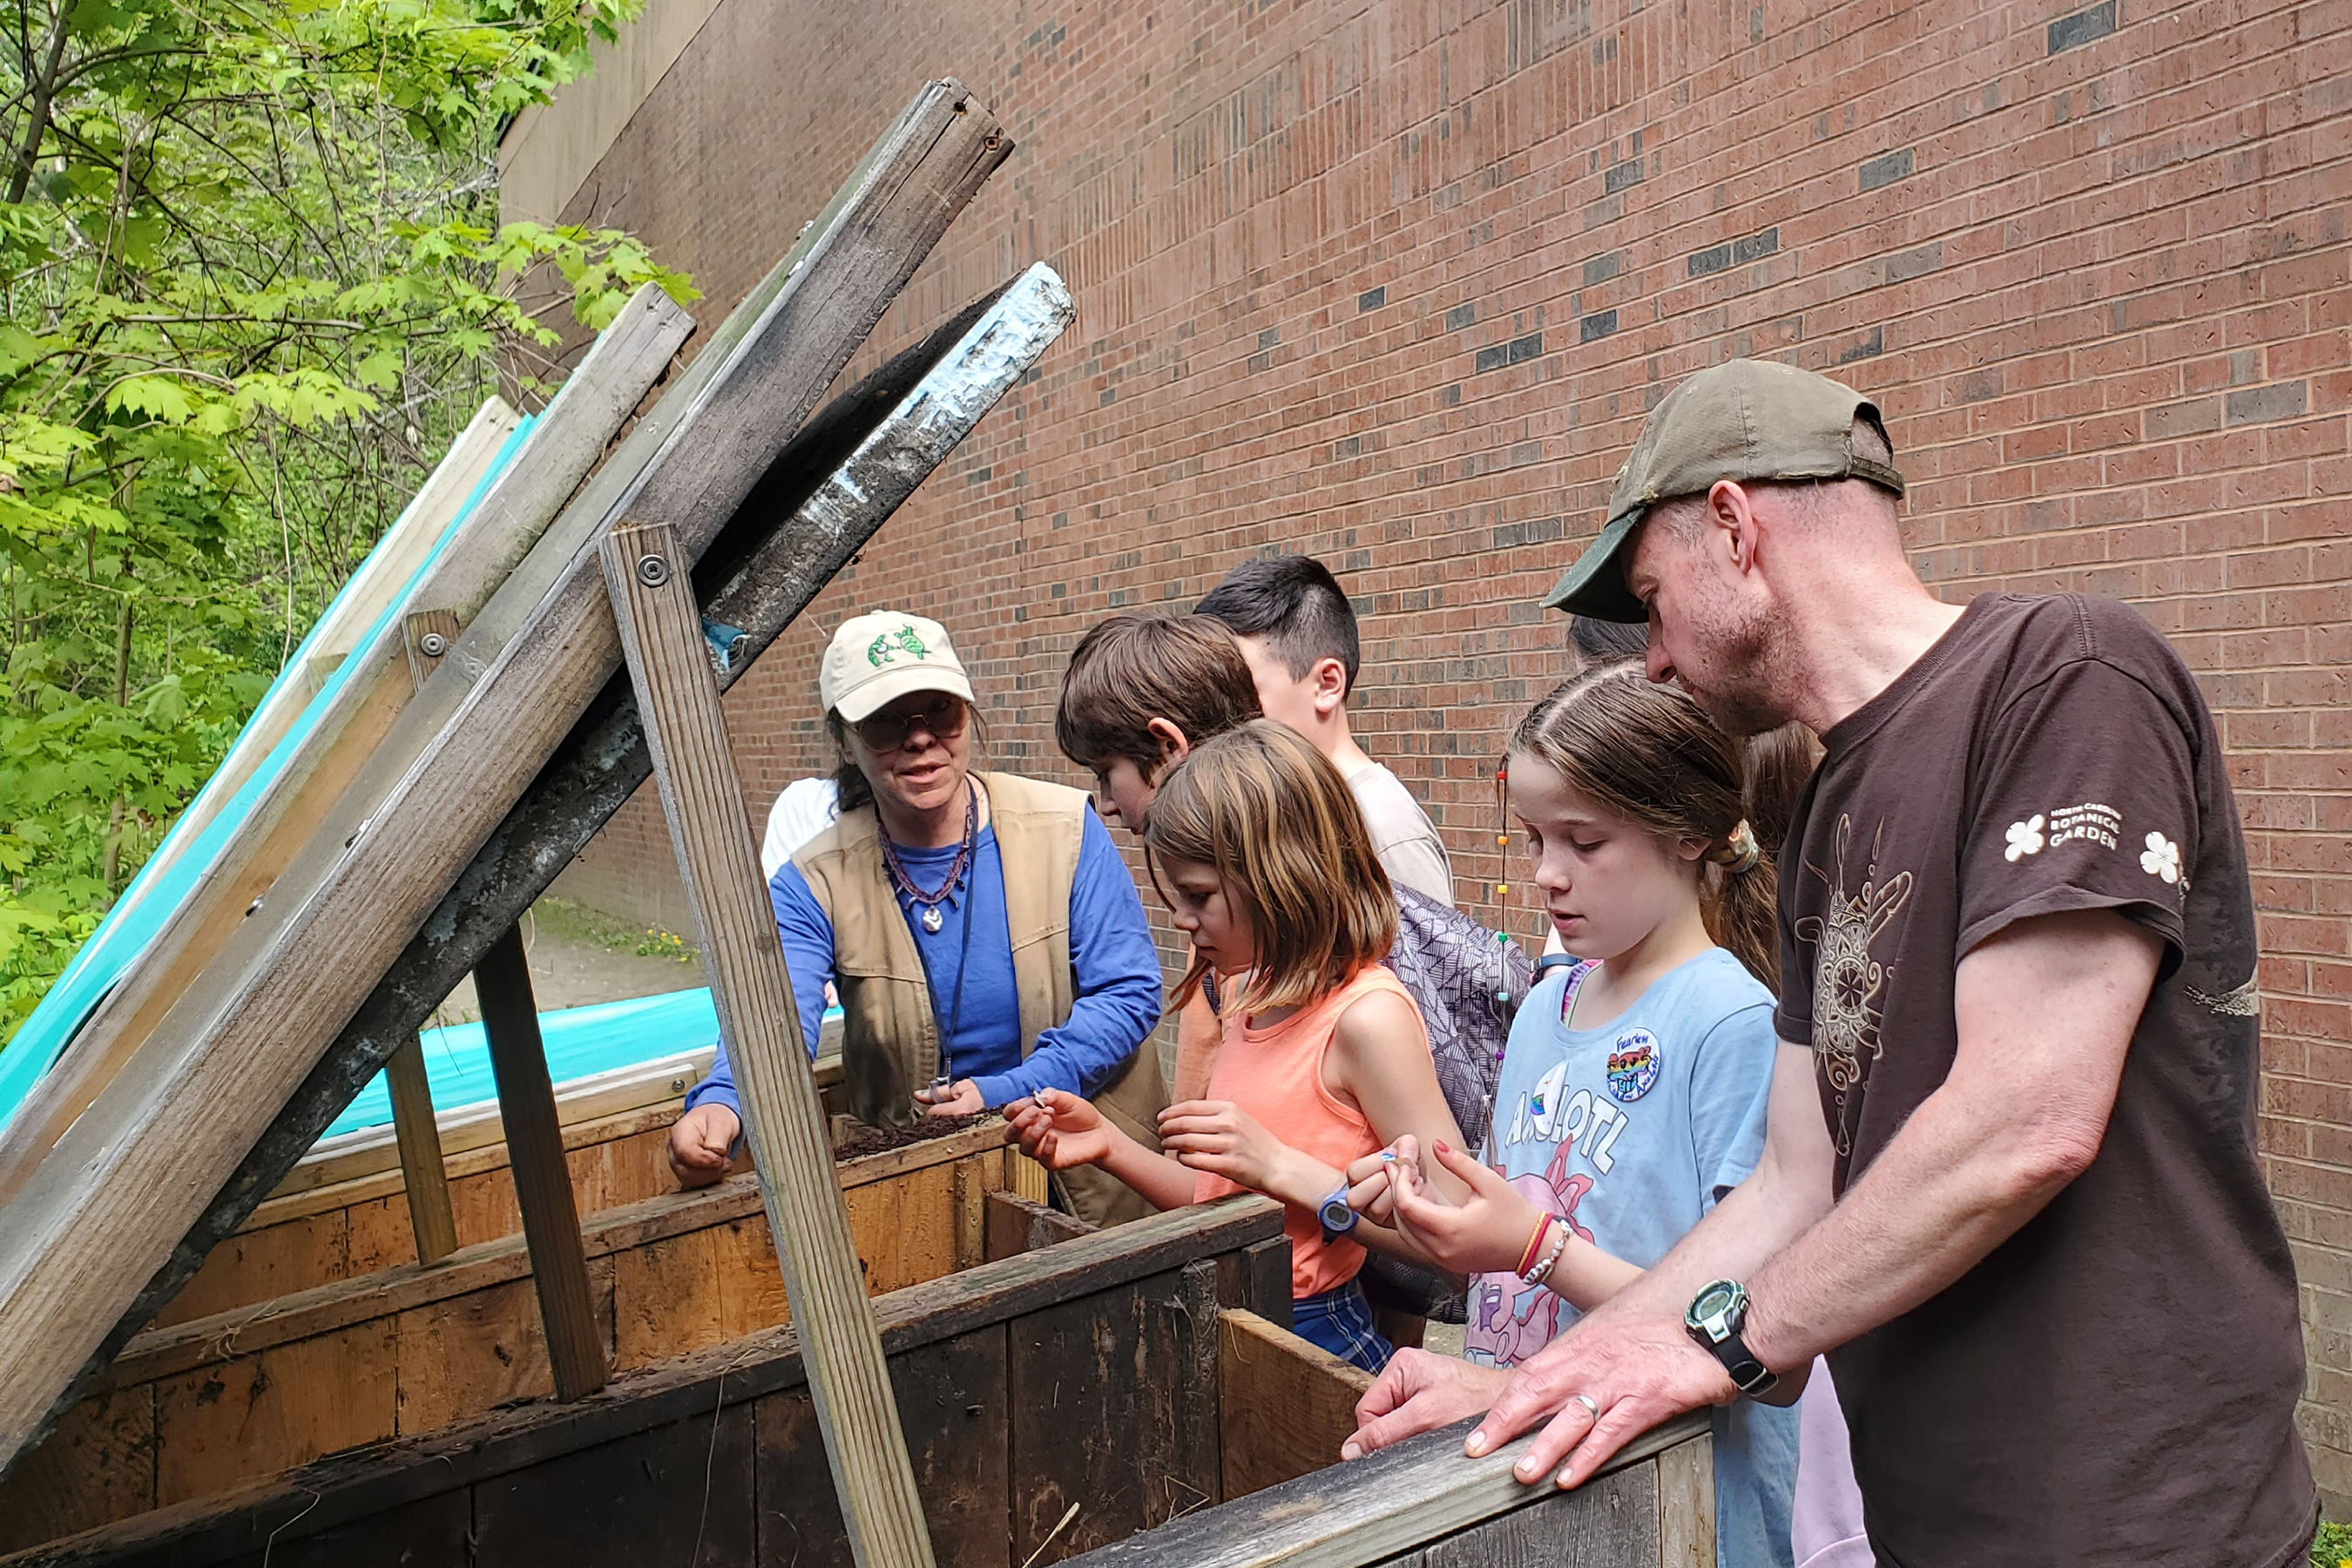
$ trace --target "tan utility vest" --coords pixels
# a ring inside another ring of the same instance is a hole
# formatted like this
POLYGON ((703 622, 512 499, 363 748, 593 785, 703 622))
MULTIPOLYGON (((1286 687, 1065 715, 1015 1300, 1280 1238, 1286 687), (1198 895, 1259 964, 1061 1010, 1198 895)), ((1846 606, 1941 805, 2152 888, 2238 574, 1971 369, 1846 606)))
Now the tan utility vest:
MULTIPOLYGON (((877 816, 871 805, 848 812, 793 857, 835 931, 835 982, 844 1014, 844 1075, 850 1113, 873 1126, 907 1125, 917 1117, 912 1093, 939 1074, 940 1027, 915 940, 883 860, 877 816)), ((986 793, 1002 864, 1024 1058, 1034 1049, 1038 1034, 1067 1020, 1075 1000, 1068 913, 1088 798, 1082 791, 992 772, 972 775, 986 793)), ((1148 1037, 1120 1074, 1094 1096, 1097 1108, 1148 1147, 1157 1149, 1156 1117, 1168 1102, 1156 1049, 1148 1037)), ((1152 1213, 1150 1205, 1100 1172, 1086 1169, 1066 1173, 1066 1188, 1076 1213, 1100 1225, 1152 1213)))

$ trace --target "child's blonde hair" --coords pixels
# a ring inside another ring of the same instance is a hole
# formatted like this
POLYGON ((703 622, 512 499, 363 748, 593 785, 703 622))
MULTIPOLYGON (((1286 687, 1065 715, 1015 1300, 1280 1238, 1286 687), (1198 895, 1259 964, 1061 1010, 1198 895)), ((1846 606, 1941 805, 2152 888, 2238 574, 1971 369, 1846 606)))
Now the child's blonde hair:
POLYGON ((1510 740, 1506 764, 1521 756, 1547 766, 1590 803, 1660 837, 1706 845, 1700 886, 1702 913, 1710 939, 1732 952, 1766 986, 1778 993, 1775 855, 1816 752, 1810 736, 1791 727, 1748 746, 1717 728, 1686 691, 1651 681, 1638 664, 1620 663, 1593 667, 1553 689, 1527 716, 1510 740))
MULTIPOLYGON (((1261 718, 1195 747, 1163 780, 1148 813, 1144 839, 1155 887, 1160 891, 1157 857, 1192 861, 1213 868, 1250 918, 1256 946, 1250 983, 1224 1005, 1248 1013, 1310 1004, 1386 956, 1396 936, 1395 897, 1349 789, 1334 765, 1293 730, 1261 718)), ((1206 976, 1207 962, 1197 958, 1174 994, 1184 996, 1206 976)))

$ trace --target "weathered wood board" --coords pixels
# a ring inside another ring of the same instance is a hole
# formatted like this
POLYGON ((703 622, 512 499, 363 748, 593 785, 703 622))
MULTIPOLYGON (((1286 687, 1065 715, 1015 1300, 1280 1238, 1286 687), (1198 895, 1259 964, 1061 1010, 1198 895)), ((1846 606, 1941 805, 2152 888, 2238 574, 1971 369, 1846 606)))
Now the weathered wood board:
MULTIPOLYGON (((439 1432, 510 1401, 545 1399, 554 1392, 526 1245, 514 1234, 461 1249, 437 1268, 397 1267, 141 1334, 117 1360, 102 1390, 85 1398, 0 1488, 0 1552, 244 1485, 348 1446, 439 1432)), ((586 1217, 582 1233, 596 1332, 615 1373, 624 1375, 788 1322, 789 1305, 757 1189, 748 1175, 695 1193, 671 1192, 586 1217)), ((988 1194, 1005 1190, 1024 1161, 1003 1122, 985 1122, 947 1136, 844 1162, 835 1173, 850 1205, 853 1242, 875 1296, 938 1279, 954 1270, 955 1190, 967 1176, 988 1194)))
MULTIPOLYGON (((5 1564, 160 1564, 193 1568, 221 1563, 335 1561, 342 1568, 466 1558, 410 1558, 455 1496, 478 1521, 495 1510, 519 1526, 523 1508, 575 1514, 599 1530, 551 1522, 527 1555, 505 1534, 500 1548, 536 1562, 557 1543, 582 1568, 692 1561, 845 1564, 838 1514, 818 1458, 792 1437, 814 1418, 790 1327, 762 1331, 621 1375, 599 1394, 572 1405, 533 1404, 480 1414, 442 1433, 390 1440, 8 1556, 5 1564), (697 1536, 730 1543, 730 1556, 694 1555, 697 1536)), ((1247 1247, 1281 1237, 1278 1207, 1244 1196, 1097 1233, 892 1292, 875 1301, 900 1414, 925 1489, 926 1515, 945 1562, 1012 1565, 1015 1457, 1040 1451, 1021 1423, 1042 1418, 1011 1377, 1011 1351, 1042 1315, 1061 1333, 1074 1321, 1130 1326, 1156 1342, 1136 1347, 1150 1365, 1171 1368, 1213 1415, 1216 1335, 1192 1327, 1227 1307, 1264 1309, 1271 1303, 1218 1297, 1219 1280, 1247 1281, 1248 1270, 1223 1267, 1247 1247)), ((1194 1424, 1192 1463, 1214 1494, 1213 1442, 1204 1463, 1194 1424)), ((1098 1469, 1130 1494, 1143 1489, 1097 1456, 1098 1469)), ((1162 1389, 1135 1407, 1163 1414, 1174 1395, 1162 1389)), ((472 1562, 515 1561, 483 1550, 472 1562)))
MULTIPOLYGON (((0 1226, 0 1462, 10 1465, 120 1338, 152 1280, 185 1277, 210 1241, 197 1226, 326 1047, 614 669, 618 649, 592 560, 575 556, 382 804, 353 830, 322 884, 277 937, 224 950, 220 984, 192 988, 117 1078, 46 1155, 0 1226)), ((631 486, 591 529, 592 537, 623 513, 677 526, 687 557, 698 558, 957 210, 1003 155, 1003 135, 959 87, 934 83, 900 119, 796 247, 795 262, 631 486)), ((464 638, 425 693, 443 688, 466 656, 464 638)), ((520 568, 500 594, 528 579, 520 568)))

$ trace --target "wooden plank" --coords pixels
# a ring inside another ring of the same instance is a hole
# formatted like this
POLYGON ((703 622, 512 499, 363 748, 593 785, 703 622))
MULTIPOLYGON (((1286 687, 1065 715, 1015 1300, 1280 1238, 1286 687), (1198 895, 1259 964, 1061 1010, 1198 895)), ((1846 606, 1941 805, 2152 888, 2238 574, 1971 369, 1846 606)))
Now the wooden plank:
POLYGON ((1391 1565, 1412 1561, 1421 1568, 1647 1568, 1659 1561, 1657 1466, 1654 1462, 1613 1471, 1573 1494, 1558 1494, 1434 1542, 1408 1558, 1388 1560, 1391 1565))
MULTIPOLYGON (((1004 1329, 999 1324, 917 1350, 893 1363, 892 1378, 899 1416, 925 1506, 927 1524, 940 1561, 955 1568, 1011 1568, 1008 1524, 1009 1392, 1004 1329)), ((757 1563, 763 1568, 847 1568, 853 1558, 832 1487, 814 1404, 804 1388, 766 1395, 757 1402, 755 1418, 759 1532, 757 1563)))
POLYGON ((520 932, 516 929, 486 954, 475 975, 487 1041, 499 1092, 509 1152, 557 1395, 565 1402, 579 1399, 603 1386, 609 1376, 586 1271, 586 1259, 520 932))
POLYGON ((170 1379, 156 1388, 156 1500, 159 1507, 209 1496, 253 1476, 282 1471, 328 1454, 394 1437, 397 1428, 397 1360, 394 1327, 389 1321, 364 1323, 170 1379))
POLYGON ((1688 1443, 1663 1451, 1657 1458, 1660 1556, 1663 1568, 1714 1568, 1717 1559, 1714 1472, 1711 1440, 1688 1443))
MULTIPOLYGON (((330 852, 333 873, 286 931, 256 953, 232 993, 184 1000, 190 1026, 137 1079, 144 1093, 75 1123, 23 1198, 35 1198, 0 1247, 0 1463, 9 1462, 82 1377, 89 1375, 299 1156, 296 1133, 313 1135, 355 1087, 341 1075, 370 1076, 438 997, 417 1003, 398 1034, 336 1066, 322 1094, 287 1117, 327 1047, 407 942, 450 946, 427 919, 445 894, 478 906, 460 873, 616 667, 618 649, 591 562, 578 551, 376 810, 330 852)), ((697 388, 671 421, 642 419, 619 458, 650 430, 654 456, 613 496, 593 483, 576 508, 595 510, 586 541, 621 512, 674 521, 697 552, 737 511, 792 430, 940 233, 1010 147, 995 123, 952 82, 926 87, 788 258, 774 289, 730 339, 722 330, 672 394, 697 388)), ((495 597, 450 657, 460 668, 477 635, 499 636, 495 597)), ((446 665, 426 694, 452 687, 446 665)), ((499 593, 517 595, 520 568, 499 593)))
POLYGON ((1007 1191, 992 1191, 984 1194, 985 1211, 983 1261, 992 1261, 1091 1234, 1095 1228, 1084 1221, 1007 1191))
POLYGON ((1050 1199, 1050 1175, 1043 1165, 1026 1156, 1016 1146, 1007 1150, 1005 1190, 1040 1205, 1047 1204, 1050 1199))
MULTIPOLYGON (((746 632, 721 684, 731 683, 883 523, 923 476, 1057 336, 1073 311, 1066 289, 1049 268, 1034 268, 999 296, 978 302, 829 405, 791 444, 707 553, 697 580, 726 583, 704 605, 705 613, 746 632)), ((386 1051, 439 1004, 502 919, 517 918, 651 773, 641 725, 626 677, 616 676, 506 820, 352 1021, 239 1173, 237 1187, 271 1184, 368 1078, 386 1051)), ((208 1213, 204 1227, 216 1232, 224 1216, 208 1213)))
MULTIPOLYGON (((175 1505, 41 1551, 9 1566, 104 1563, 111 1568, 197 1568, 277 1540, 281 1544, 454 1489, 461 1489, 676 1422, 709 1419, 718 1406, 806 1386, 793 1330, 785 1327, 647 1368, 585 1403, 493 1411, 449 1432, 391 1443, 252 1483, 201 1503, 175 1505)), ((887 1351, 895 1357, 1044 1310, 1078 1295, 1119 1288, 1203 1258, 1214 1261, 1281 1229, 1281 1206, 1253 1195, 1175 1211, 882 1297, 875 1304, 887 1351)))
POLYGON ((464 1492, 452 1492, 392 1510, 354 1525, 265 1544, 261 1550, 230 1560, 226 1568, 426 1568, 430 1565, 469 1563, 478 1561, 472 1554, 472 1499, 464 1492))
POLYGON ((563 1464, 539 1466, 486 1480, 474 1487, 474 1540, 471 1562, 486 1564, 572 1563, 580 1564, 684 1563, 687 1568, 727 1568, 748 1562, 754 1550, 752 1411, 744 1404, 722 1404, 680 1420, 571 1456, 563 1464), (690 1542, 689 1555, 678 1552, 679 1542, 690 1542))
POLYGON ((414 1038, 387 1060, 385 1074, 392 1100, 403 1179, 418 1261, 428 1266, 446 1258, 457 1246, 443 1152, 440 1145, 421 1041, 414 1038))
POLYGON ((1356 1431, 1355 1405, 1373 1382, 1371 1375, 1250 1311, 1230 1310, 1222 1314, 1220 1368, 1223 1490, 1228 1502, 1337 1463, 1340 1446, 1356 1431))
POLYGON ((1468 1419, 1350 1463, 1339 1464, 1176 1521, 1161 1531, 1102 1548, 1079 1560, 1089 1568, 1356 1568, 1387 1563, 1494 1519, 1541 1504, 1553 1529, 1585 1529, 1586 1510, 1599 1510, 1612 1521, 1630 1507, 1634 1527, 1647 1528, 1650 1555, 1620 1560, 1646 1565, 1657 1562, 1654 1456, 1681 1444, 1707 1441, 1709 1415, 1703 1411, 1677 1417, 1631 1441, 1601 1473, 1641 1472, 1628 1490, 1591 1484, 1567 1495, 1547 1485, 1523 1486, 1511 1469, 1534 1440, 1532 1434, 1475 1460, 1463 1457, 1460 1445, 1476 1422, 1468 1419))
POLYGON ((1246 1300, 1251 1310, 1276 1327, 1287 1331, 1293 1323, 1291 1287, 1291 1247, 1286 1237, 1277 1237, 1250 1247, 1244 1254, 1246 1300))
POLYGON ((97 1395, 78 1405, 0 1488, 0 1555, 134 1516, 155 1507, 155 1390, 150 1385, 97 1395))
POLYGON ((992 1169, 979 1162, 959 1163, 955 1168, 953 1197, 955 1218, 954 1267, 959 1269, 973 1267, 987 1260, 987 1197, 1002 1176, 1001 1162, 992 1169))
POLYGON ((613 529, 600 546, 604 574, 646 732, 688 905, 734 1071, 772 1235, 775 1237, 853 1554, 861 1568, 931 1563, 931 1550, 841 1190, 833 1174, 830 1138, 759 862, 679 536, 667 522, 613 529))
POLYGON ((1190 1331, 1184 1275, 1173 1271, 1049 1306, 1014 1320, 1011 1326, 1013 1550, 1015 1559, 1049 1564, 1131 1535, 1214 1500, 1219 1484, 1214 1452, 1186 1451, 1186 1406, 1196 1393, 1213 1400, 1213 1387, 1195 1390, 1197 1340, 1215 1341, 1214 1308, 1196 1336, 1190 1331), (1074 1501, 1080 1512, 1055 1534, 1056 1526, 1074 1501))
MULTIPOLYGON (((0 1204, 18 1192, 68 1127, 89 1108, 205 969, 236 941, 253 946, 279 927, 333 856, 303 854, 320 820, 359 783, 416 689, 407 663, 405 626, 395 620, 370 647, 351 652, 358 666, 253 805, 242 829, 84 1025, 73 1053, 41 1082, 0 1138, 0 1204)), ((410 600, 470 616, 531 547, 693 327, 686 314, 652 286, 640 289, 562 388, 521 447, 419 574, 418 564, 445 531, 448 514, 470 494, 515 420, 509 410, 471 437, 485 445, 467 467, 435 477, 404 516, 420 519, 419 536, 391 536, 361 567, 383 575, 366 617, 342 636, 369 625, 398 588, 416 581, 410 600)), ((189 810, 194 815, 219 787, 239 784, 262 759, 258 752, 244 763, 226 763, 189 810)), ((277 742, 295 716, 290 710, 279 721, 257 714, 245 732, 277 742)), ((411 725, 400 755, 412 755, 430 730, 411 725)), ((373 805, 373 796, 350 804, 354 824, 373 805)))
MULTIPOLYGON (((116 1386, 194 1369, 229 1347, 251 1352, 526 1278, 530 1268, 523 1237, 510 1234, 465 1247, 436 1269, 404 1265, 280 1295, 257 1312, 254 1304, 148 1331, 132 1341, 110 1370, 116 1386)), ((694 1192, 670 1192, 591 1215, 582 1225, 583 1248, 591 1263, 762 1215, 755 1177, 747 1174, 694 1192)), ((835 1167, 845 1193, 922 1173, 889 1168, 879 1154, 835 1167)), ((982 1157, 1005 1129, 998 1122, 968 1129, 939 1142, 963 1147, 966 1158, 982 1157)), ((737 1316, 730 1337, 783 1320, 781 1310, 772 1317, 737 1316)), ((770 1250, 761 1254, 769 1269, 777 1267, 770 1250)), ((766 1247, 764 1226, 759 1228, 760 1246, 766 1247)))

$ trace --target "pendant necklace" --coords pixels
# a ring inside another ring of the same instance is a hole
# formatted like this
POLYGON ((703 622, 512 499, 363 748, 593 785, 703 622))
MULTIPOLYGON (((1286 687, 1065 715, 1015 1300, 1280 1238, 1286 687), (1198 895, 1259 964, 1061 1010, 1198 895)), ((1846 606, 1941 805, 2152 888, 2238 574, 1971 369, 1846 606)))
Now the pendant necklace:
POLYGON ((887 831, 879 834, 886 867, 894 883, 909 900, 921 909, 920 922, 925 932, 937 935, 944 927, 942 905, 949 901, 966 874, 976 845, 977 817, 977 793, 968 783, 966 818, 961 843, 941 885, 933 891, 919 887, 907 868, 887 831))
MULTIPOLYGON (((943 884, 935 891, 927 891, 915 883, 901 861, 886 831, 879 834, 887 869, 898 889, 912 901, 922 906, 921 924, 926 932, 936 935, 943 927, 942 907, 967 874, 977 841, 977 791, 968 784, 967 814, 962 844, 943 884)), ((930 1087, 935 1094, 944 1094, 954 1081, 948 1052, 960 1026, 965 976, 968 971, 972 921, 969 909, 961 946, 958 973, 949 1018, 943 1022, 937 1017, 937 995, 928 955, 918 943, 918 957, 925 972, 926 990, 931 994, 935 1025, 940 1028, 938 1074, 930 1087)))

